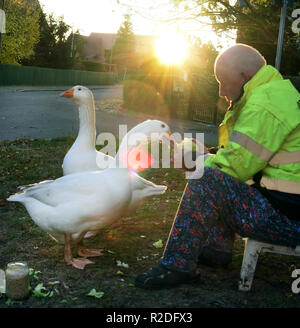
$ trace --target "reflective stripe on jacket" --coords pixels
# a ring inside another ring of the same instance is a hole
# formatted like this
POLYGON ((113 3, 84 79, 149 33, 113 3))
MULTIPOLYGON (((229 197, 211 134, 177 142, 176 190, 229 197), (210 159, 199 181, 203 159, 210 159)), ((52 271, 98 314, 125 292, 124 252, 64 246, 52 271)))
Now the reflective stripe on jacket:
POLYGON ((209 156, 205 161, 205 166, 210 166, 218 168, 243 182, 250 179, 258 172, 262 172, 261 186, 268 189, 291 193, 300 194, 300 95, 289 80, 284 80, 281 75, 274 67, 268 65, 262 67, 244 86, 244 92, 242 96, 225 115, 223 122, 219 125, 219 150, 216 155, 209 156))

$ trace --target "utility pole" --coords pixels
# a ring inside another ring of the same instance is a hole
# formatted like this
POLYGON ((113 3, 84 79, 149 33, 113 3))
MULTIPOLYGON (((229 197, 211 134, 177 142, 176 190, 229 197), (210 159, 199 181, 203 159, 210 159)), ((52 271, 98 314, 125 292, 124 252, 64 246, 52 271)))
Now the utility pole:
MULTIPOLYGON (((0 28, 0 56, 1 54, 1 50, 2 36, 2 31, 0 28)), ((5 0, 0 1, 2 2, 2 4, 1 8, 4 12, 5 8, 5 0)), ((1 28, 3 27, 1 26, 0 26, 1 28)))
POLYGON ((71 48, 71 52, 70 57, 73 58, 73 54, 74 44, 74 33, 72 28, 72 35, 71 48))
POLYGON ((110 56, 110 61, 109 72, 111 72, 112 58, 112 53, 113 49, 111 47, 110 56))
POLYGON ((281 10, 281 14, 279 32, 278 37, 277 50, 276 55, 275 66, 278 71, 280 70, 281 60, 282 50, 283 44, 284 32, 286 16, 288 1, 289 0, 283 0, 283 6, 281 10))

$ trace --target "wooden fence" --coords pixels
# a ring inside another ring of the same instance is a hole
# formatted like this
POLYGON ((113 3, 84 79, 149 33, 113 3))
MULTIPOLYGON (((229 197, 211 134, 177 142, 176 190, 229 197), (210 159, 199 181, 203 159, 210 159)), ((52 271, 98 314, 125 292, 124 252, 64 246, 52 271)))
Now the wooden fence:
POLYGON ((19 85, 38 85, 40 86, 45 85, 49 86, 62 85, 110 85, 117 83, 119 79, 117 72, 95 72, 75 70, 54 69, 37 67, 26 66, 8 65, 0 64, 0 86, 19 85))

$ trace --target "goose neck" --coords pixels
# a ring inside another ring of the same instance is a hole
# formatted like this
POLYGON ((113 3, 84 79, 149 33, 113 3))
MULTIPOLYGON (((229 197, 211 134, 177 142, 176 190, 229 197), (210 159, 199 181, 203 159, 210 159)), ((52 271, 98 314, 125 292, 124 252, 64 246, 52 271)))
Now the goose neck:
POLYGON ((95 110, 93 102, 88 102, 90 103, 86 103, 80 104, 79 109, 79 131, 78 136, 76 142, 85 145, 86 147, 90 147, 94 148, 95 146, 96 136, 95 115, 95 110))
POLYGON ((117 153, 115 157, 117 167, 125 167, 129 169, 128 165, 130 166, 128 162, 130 151, 133 147, 138 147, 141 140, 137 139, 134 136, 135 130, 134 128, 128 132, 124 137, 122 140, 117 153))

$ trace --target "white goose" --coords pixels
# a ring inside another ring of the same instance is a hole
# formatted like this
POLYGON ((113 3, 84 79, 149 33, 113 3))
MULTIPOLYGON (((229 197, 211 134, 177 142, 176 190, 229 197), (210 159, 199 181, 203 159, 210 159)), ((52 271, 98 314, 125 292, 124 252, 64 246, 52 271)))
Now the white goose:
POLYGON ((70 149, 65 156, 63 162, 63 175, 73 174, 74 173, 87 171, 104 169, 110 166, 110 164, 114 162, 114 158, 96 150, 95 148, 96 136, 95 109, 93 93, 87 88, 83 86, 76 86, 60 94, 60 96, 73 99, 71 100, 77 104, 78 104, 79 118, 79 132, 75 141, 70 149), (107 163, 107 167, 100 168, 97 164, 97 158, 102 157, 107 163))
MULTIPOLYGON (((65 156, 63 162, 63 174, 66 175, 86 171, 101 170, 116 165, 115 158, 105 154, 95 149, 96 132, 95 117, 95 109, 93 93, 86 87, 78 85, 60 94, 60 96, 69 98, 78 105, 79 117, 79 133, 74 143, 65 156)), ((134 190, 130 205, 126 213, 127 214, 135 210, 145 202, 150 197, 158 194, 151 182, 147 184, 147 180, 140 178, 137 174, 133 176, 134 190)), ((162 129, 169 133, 169 128, 164 122, 156 120, 147 120, 137 125, 129 131, 126 137, 128 148, 137 146, 134 138, 134 134, 144 133, 146 136, 150 136, 151 132, 155 132, 155 129, 161 124, 162 129)), ((84 238, 88 238, 96 235, 96 232, 88 232, 84 238)), ((166 133, 162 139, 169 139, 166 133)))
MULTIPOLYGON (((65 244, 64 258, 66 263, 83 270, 86 264, 94 263, 85 258, 88 256, 83 252, 83 258, 73 258, 71 251, 71 242, 74 242, 81 257, 80 242, 87 231, 96 231, 114 222, 125 214, 131 205, 134 192, 138 189, 142 190, 143 199, 157 194, 161 194, 166 190, 166 186, 158 186, 146 180, 139 177, 128 168, 109 168, 103 171, 91 171, 72 174, 62 177, 52 181, 43 181, 25 189, 11 196, 6 200, 19 202, 23 204, 34 221, 41 229, 47 232, 58 241, 65 244)), ((162 127, 161 122, 151 122, 151 132, 164 133, 169 130, 167 126, 162 127)), ((121 143, 116 159, 118 161, 120 156, 127 147, 127 140, 121 143)), ((95 249, 93 256, 100 255, 95 249)))

